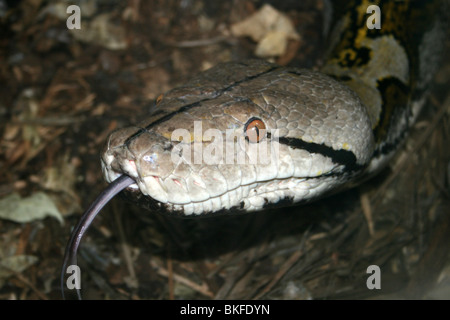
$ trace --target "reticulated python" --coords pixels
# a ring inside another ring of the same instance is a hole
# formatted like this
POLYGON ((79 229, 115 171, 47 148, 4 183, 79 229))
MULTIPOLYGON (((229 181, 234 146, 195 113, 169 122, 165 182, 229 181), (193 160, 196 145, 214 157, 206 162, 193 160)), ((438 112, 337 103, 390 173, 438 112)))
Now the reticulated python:
POLYGON ((367 7, 373 4, 366 1, 351 1, 342 6, 336 6, 328 53, 320 72, 279 66, 258 60, 221 64, 198 75, 185 85, 174 89, 159 97, 147 118, 138 125, 116 130, 108 138, 101 160, 104 176, 111 184, 86 212, 75 229, 67 247, 61 279, 62 286, 67 265, 76 263, 76 251, 83 235, 97 213, 113 196, 125 188, 144 207, 184 216, 195 216, 220 213, 258 211, 270 206, 308 201, 356 184, 374 174, 387 164, 424 104, 427 90, 439 62, 438 58, 447 31, 438 13, 444 10, 438 2, 379 1, 375 3, 380 9, 381 29, 369 28, 367 7))

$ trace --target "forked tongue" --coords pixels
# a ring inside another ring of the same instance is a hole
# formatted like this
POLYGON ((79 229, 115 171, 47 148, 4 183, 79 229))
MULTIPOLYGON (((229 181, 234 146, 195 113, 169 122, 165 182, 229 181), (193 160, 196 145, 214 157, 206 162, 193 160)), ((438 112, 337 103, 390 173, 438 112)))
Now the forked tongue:
MULTIPOLYGON (((64 285, 65 275, 70 274, 79 275, 76 270, 73 270, 74 267, 68 268, 71 266, 77 266, 77 251, 83 236, 96 216, 105 205, 116 195, 124 189, 135 182, 133 179, 126 175, 122 175, 111 183, 109 185, 95 200, 84 213, 72 233, 66 248, 60 278, 61 291, 63 299, 65 299, 64 285)), ((80 288, 75 287, 78 299, 81 299, 81 295, 80 288)))

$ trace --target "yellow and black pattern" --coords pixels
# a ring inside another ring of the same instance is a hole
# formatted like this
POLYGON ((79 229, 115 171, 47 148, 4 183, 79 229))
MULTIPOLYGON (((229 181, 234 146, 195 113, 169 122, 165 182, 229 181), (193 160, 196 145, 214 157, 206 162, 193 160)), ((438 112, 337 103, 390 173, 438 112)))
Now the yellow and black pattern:
POLYGON ((383 158, 383 162, 387 161, 392 153, 404 137, 406 130, 419 111, 432 74, 438 66, 439 61, 438 57, 445 41, 446 31, 441 13, 447 5, 441 1, 362 1, 349 1, 342 5, 336 5, 334 14, 336 22, 332 31, 328 56, 322 71, 333 76, 346 84, 354 90, 365 104, 370 116, 376 144, 374 158, 383 158), (375 4, 380 10, 380 29, 367 27, 367 22, 372 15, 366 8, 375 4))

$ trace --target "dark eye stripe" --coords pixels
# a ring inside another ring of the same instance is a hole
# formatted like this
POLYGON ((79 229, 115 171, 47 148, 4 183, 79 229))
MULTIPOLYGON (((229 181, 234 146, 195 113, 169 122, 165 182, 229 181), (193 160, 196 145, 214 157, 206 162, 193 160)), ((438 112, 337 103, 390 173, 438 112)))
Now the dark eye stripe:
POLYGON ((357 163, 357 159, 355 155, 352 151, 342 149, 336 150, 324 144, 319 144, 311 142, 306 142, 300 139, 288 137, 279 137, 279 143, 287 145, 292 148, 298 149, 302 149, 312 153, 320 154, 331 159, 335 163, 345 166, 345 171, 348 172, 360 170, 366 166, 357 163))

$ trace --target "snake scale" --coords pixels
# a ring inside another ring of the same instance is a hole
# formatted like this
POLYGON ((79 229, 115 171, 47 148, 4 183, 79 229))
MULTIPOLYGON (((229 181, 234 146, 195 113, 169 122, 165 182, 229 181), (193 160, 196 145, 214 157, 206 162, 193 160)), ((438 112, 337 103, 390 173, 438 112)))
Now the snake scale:
POLYGON ((86 212, 75 229, 67 247, 61 279, 62 285, 67 264, 76 264, 76 250, 85 231, 103 205, 123 189, 145 208, 188 217, 222 213, 259 211, 269 207, 310 201, 357 184, 375 174, 389 162, 424 104, 434 72, 439 66, 439 55, 446 37, 445 23, 440 16, 445 4, 435 1, 348 1, 334 8, 328 49, 320 71, 283 67, 260 60, 250 60, 220 64, 200 74, 187 83, 160 96, 148 116, 139 124, 113 131, 107 140, 101 159, 104 176, 111 184, 86 212), (366 8, 374 4, 380 9, 380 28, 369 28, 367 22, 370 16, 366 8), (263 157, 252 157, 252 151, 263 157))

